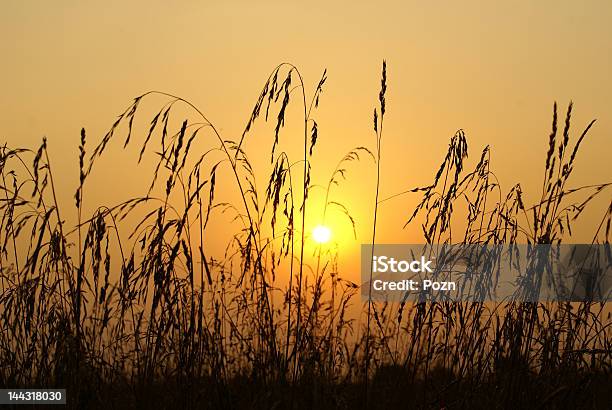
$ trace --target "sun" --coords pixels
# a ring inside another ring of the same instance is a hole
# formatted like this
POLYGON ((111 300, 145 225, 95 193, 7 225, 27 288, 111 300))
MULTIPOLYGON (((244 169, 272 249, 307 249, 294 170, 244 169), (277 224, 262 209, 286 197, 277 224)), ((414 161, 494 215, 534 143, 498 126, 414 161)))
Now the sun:
POLYGON ((328 242, 331 238, 331 231, 327 226, 321 225, 317 225, 313 230, 312 232, 313 238, 317 243, 323 244, 328 242))

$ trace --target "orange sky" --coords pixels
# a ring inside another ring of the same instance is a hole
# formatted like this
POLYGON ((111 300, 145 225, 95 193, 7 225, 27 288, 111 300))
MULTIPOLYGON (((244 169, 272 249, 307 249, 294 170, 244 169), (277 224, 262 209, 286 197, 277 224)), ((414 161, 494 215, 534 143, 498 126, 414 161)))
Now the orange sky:
MULTIPOLYGON (((46 134, 58 176, 60 193, 71 200, 78 179, 77 158, 79 128, 87 128, 91 144, 97 141, 134 96, 155 88, 185 97, 202 109, 229 140, 239 137, 266 77, 277 63, 288 60, 300 68, 312 93, 324 68, 328 69, 328 78, 316 118, 321 129, 313 183, 323 184, 339 158, 353 146, 364 145, 373 149, 372 110, 377 103, 381 59, 387 59, 389 83, 383 151, 381 198, 429 181, 446 151, 448 140, 459 127, 466 131, 473 162, 485 144, 492 146, 492 167, 506 190, 519 181, 524 185, 528 201, 534 201, 541 182, 553 101, 558 100, 562 113, 571 98, 574 102, 573 130, 577 134, 593 117, 598 119, 580 153, 573 179, 574 185, 611 181, 610 153, 612 149, 612 2, 586 1, 449 2, 396 1, 388 2, 337 1, 333 2, 205 2, 115 1, 100 3, 76 1, 53 2, 5 1, 0 16, 0 85, 0 138, 12 146, 35 147, 46 134)), ((135 170, 135 153, 121 154, 116 150, 98 171, 104 174, 87 194, 111 204, 137 190, 143 193, 142 178, 148 170, 135 170)), ((333 199, 345 202, 358 221, 358 238, 351 247, 370 240, 374 164, 369 160, 352 167, 348 181, 333 199)), ((379 242, 420 242, 419 228, 401 230, 415 197, 405 196, 380 206, 379 242)), ((246 147, 260 174, 262 191, 268 176, 272 126, 257 126, 246 147)), ((594 229, 610 195, 594 204, 594 212, 576 228, 576 240, 585 240, 594 229)), ((281 135, 281 147, 299 157, 298 129, 289 125, 281 135)), ((299 108, 290 109, 288 122, 299 128, 299 108)))

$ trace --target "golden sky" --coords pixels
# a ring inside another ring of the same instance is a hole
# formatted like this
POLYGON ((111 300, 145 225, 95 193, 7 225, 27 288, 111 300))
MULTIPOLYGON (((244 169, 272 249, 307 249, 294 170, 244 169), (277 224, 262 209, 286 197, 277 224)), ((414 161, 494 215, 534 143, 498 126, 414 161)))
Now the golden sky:
MULTIPOLYGON (((238 139, 264 82, 277 63, 287 61, 297 65, 306 79, 308 92, 313 91, 324 68, 329 72, 317 117, 320 133, 314 182, 323 184, 339 158, 354 145, 375 148, 371 111, 377 103, 381 59, 388 60, 388 108, 383 139, 381 198, 430 181, 446 150, 449 138, 461 127, 467 134, 473 164, 486 144, 492 147, 492 167, 506 191, 519 181, 524 185, 528 201, 534 201, 541 183, 553 102, 558 100, 562 114, 571 98, 574 102, 574 136, 593 118, 599 119, 580 152, 573 181, 575 185, 611 181, 612 123, 612 1, 435 1, 322 1, 166 2, 149 0, 93 2, 3 1, 0 17, 0 139, 12 146, 34 147, 47 135, 62 194, 71 199, 78 179, 77 153, 79 129, 85 126, 93 146, 134 96, 155 88, 187 98, 207 114, 226 138, 238 139)), ((370 240, 374 163, 366 160, 353 168, 337 199, 346 203, 359 221, 358 243, 370 240)), ((110 203, 135 189, 143 191, 140 171, 135 170, 135 156, 117 154, 98 170, 116 183, 93 185, 88 194, 110 203)), ((381 205, 378 242, 413 242, 419 240, 418 227, 401 230, 415 197, 405 196, 381 205)), ((273 127, 260 126, 249 139, 248 152, 262 171, 262 188, 267 179, 273 127)), ((606 195, 577 229, 578 239, 593 231, 610 197, 606 195)), ((299 156, 299 141, 290 125, 281 136, 281 147, 299 156)), ((299 127, 299 111, 295 106, 287 121, 299 127)))

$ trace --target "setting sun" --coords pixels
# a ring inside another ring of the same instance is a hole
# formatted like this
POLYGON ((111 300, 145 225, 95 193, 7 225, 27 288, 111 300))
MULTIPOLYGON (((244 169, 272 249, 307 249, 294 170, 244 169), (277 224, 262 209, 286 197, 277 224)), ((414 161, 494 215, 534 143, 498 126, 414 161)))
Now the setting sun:
POLYGON ((327 227, 323 225, 317 225, 313 230, 312 235, 313 233, 313 238, 316 242, 321 244, 326 243, 330 240, 331 236, 331 230, 327 227))

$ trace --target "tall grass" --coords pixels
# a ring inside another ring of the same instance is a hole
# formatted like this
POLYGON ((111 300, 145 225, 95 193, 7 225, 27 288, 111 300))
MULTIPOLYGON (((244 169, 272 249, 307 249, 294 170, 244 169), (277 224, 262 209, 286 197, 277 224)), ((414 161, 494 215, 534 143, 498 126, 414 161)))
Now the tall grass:
MULTIPOLYGON (((238 142, 228 139, 188 100, 155 90, 137 97, 118 117, 101 141, 90 150, 88 134, 82 129, 78 153, 79 171, 74 210, 61 209, 46 140, 35 150, 3 146, 0 151, 3 196, 0 229, 0 317, 0 385, 8 387, 66 387, 70 406, 158 407, 265 408, 433 407, 498 407, 506 401, 513 407, 583 405, 596 408, 610 402, 612 347, 609 305, 593 303, 370 303, 362 306, 368 319, 361 325, 349 314, 349 306, 357 303, 357 286, 339 273, 336 251, 317 252, 315 267, 308 264, 306 226, 314 154, 320 137, 316 114, 327 76, 326 71, 310 95, 297 67, 281 63, 268 77, 238 142), (87 215, 88 180, 112 143, 126 149, 136 144, 139 163, 146 155, 157 158, 145 193, 111 206, 101 205, 87 215), (255 170, 244 147, 257 121, 272 121, 271 170, 265 191, 258 190, 255 170), (279 148, 290 103, 300 105, 302 156, 296 161, 279 148), (211 252, 210 223, 226 215, 234 219, 232 237, 222 256, 211 252), (238 204, 218 200, 218 184, 239 193, 238 204), (144 122, 139 118, 159 100, 155 115, 144 122), (77 223, 71 226, 66 222, 68 213, 75 212, 77 223)), ((491 170, 491 148, 485 147, 474 169, 467 171, 468 142, 462 129, 451 138, 448 151, 429 185, 408 190, 422 199, 398 223, 421 224, 424 243, 531 244, 561 243, 594 198, 609 195, 610 183, 568 188, 577 155, 593 122, 571 144, 570 123, 573 106, 569 105, 561 134, 555 103, 540 200, 527 205, 520 183, 505 193, 491 170)), ((335 201, 331 187, 343 182, 347 163, 369 154, 375 158, 377 171, 371 245, 375 245, 378 205, 391 198, 379 199, 382 131, 385 112, 386 66, 383 62, 379 108, 374 114, 375 154, 361 146, 341 157, 327 184, 323 220, 329 206, 337 207, 354 227, 349 205, 335 201)), ((612 201, 593 236, 593 242, 609 244, 612 201)))

